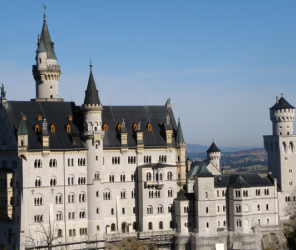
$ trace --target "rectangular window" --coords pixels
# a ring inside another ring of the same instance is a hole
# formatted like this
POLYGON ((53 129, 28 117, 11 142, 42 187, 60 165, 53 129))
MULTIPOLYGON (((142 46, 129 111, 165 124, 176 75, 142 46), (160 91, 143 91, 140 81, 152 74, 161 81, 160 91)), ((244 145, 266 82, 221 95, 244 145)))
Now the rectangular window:
POLYGON ((292 173, 293 172, 292 169, 289 169, 289 173, 292 173))

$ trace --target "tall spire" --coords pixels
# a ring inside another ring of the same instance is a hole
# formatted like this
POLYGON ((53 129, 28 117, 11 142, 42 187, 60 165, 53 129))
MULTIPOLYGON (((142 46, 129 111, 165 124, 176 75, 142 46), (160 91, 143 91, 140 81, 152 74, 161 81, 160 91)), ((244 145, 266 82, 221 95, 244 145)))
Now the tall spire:
POLYGON ((184 143, 184 140, 181 126, 180 122, 180 118, 178 118, 178 126, 177 131, 176 142, 179 143, 184 143))
POLYGON ((87 89, 85 92, 85 97, 84 104, 101 104, 99 98, 98 94, 98 90, 97 90, 93 75, 92 70, 92 63, 90 60, 90 72, 88 84, 87 89))
POLYGON ((41 33, 41 37, 40 40, 43 41, 45 49, 48 55, 48 58, 57 59, 54 49, 54 44, 51 40, 51 39, 48 28, 46 18, 45 9, 46 9, 45 5, 43 5, 44 11, 44 21, 41 33))

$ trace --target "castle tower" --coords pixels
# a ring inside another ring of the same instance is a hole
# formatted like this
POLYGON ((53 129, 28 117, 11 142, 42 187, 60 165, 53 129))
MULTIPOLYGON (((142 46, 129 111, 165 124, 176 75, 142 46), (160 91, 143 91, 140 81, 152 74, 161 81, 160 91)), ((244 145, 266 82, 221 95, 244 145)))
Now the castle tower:
POLYGON ((176 163, 178 171, 178 174, 180 174, 180 183, 182 187, 185 183, 186 185, 186 154, 185 156, 186 148, 187 146, 185 141, 184 140, 181 126, 180 121, 180 119, 178 119, 178 125, 176 139, 177 146, 176 149, 176 158, 177 156, 176 163))
POLYGON ((61 72, 60 65, 56 65, 57 58, 54 49, 54 44, 51 40, 47 24, 45 12, 44 13, 44 18, 43 25, 40 38, 38 34, 38 44, 37 42, 38 47, 36 53, 36 65, 33 65, 33 75, 36 82, 36 101, 63 101, 63 99, 59 99, 58 88, 58 83, 60 76, 61 72))
MULTIPOLYGON (((97 90, 92 71, 92 64, 90 61, 90 72, 87 89, 85 92, 85 98, 83 106, 82 104, 84 130, 81 134, 88 148, 87 159, 87 182, 88 184, 87 188, 88 196, 93 197, 98 189, 98 185, 100 185, 100 176, 103 176, 103 145, 104 131, 102 131, 102 112, 103 108, 98 95, 98 90, 97 90), (97 176, 95 179, 95 175, 97 176)), ((96 212, 94 208, 97 206, 97 200, 89 198, 88 202, 88 206, 89 236, 96 234, 95 230, 97 223, 98 218, 96 212)))
POLYGON ((293 122, 295 118, 295 108, 291 105, 282 97, 279 100, 276 96, 276 103, 270 109, 270 120, 272 121, 273 135, 268 136, 264 136, 264 146, 268 156, 268 170, 272 179, 277 179, 278 185, 281 189, 281 193, 279 193, 279 213, 280 219, 285 219, 285 212, 286 200, 289 200, 290 194, 295 188, 296 184, 296 168, 295 170, 296 156, 295 151, 296 137, 293 133, 293 122))
POLYGON ((270 120, 272 121, 273 129, 273 135, 293 135, 293 122, 295 118, 295 108, 291 105, 282 97, 279 100, 277 96, 275 105, 270 108, 270 120))
POLYGON ((220 164, 221 152, 217 147, 214 142, 213 142, 210 147, 207 151, 207 158, 211 164, 212 163, 219 171, 220 169, 220 164))

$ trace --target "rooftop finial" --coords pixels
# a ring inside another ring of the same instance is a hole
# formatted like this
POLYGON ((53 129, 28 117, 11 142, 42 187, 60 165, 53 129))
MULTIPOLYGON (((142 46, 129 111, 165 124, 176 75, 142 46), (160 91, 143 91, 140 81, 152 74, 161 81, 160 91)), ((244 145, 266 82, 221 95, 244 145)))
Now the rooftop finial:
POLYGON ((46 7, 44 3, 42 7, 44 8, 44 21, 46 21, 46 15, 45 11, 46 7))
POLYGON ((90 72, 92 72, 92 68, 93 64, 92 66, 92 60, 90 58, 90 66, 89 64, 90 68, 90 72))
POLYGON ((283 93, 281 93, 281 97, 283 97, 283 93))
POLYGON ((180 117, 178 117, 178 122, 180 122, 180 117))

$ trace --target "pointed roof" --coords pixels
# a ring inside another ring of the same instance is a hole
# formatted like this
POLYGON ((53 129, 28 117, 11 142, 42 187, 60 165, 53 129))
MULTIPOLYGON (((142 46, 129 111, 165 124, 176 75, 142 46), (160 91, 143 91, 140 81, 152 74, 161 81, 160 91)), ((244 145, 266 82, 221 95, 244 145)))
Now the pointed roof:
POLYGON ((295 109, 295 107, 294 107, 287 102, 282 96, 276 103, 276 104, 271 107, 270 109, 276 109, 274 110, 283 109, 295 109))
POLYGON ((28 131, 26 126, 25 121, 22 116, 20 123, 18 131, 18 135, 28 134, 28 131))
MULTIPOLYGON (((54 50, 53 43, 51 40, 51 39, 47 25, 46 19, 44 19, 43 28, 42 26, 41 36, 40 40, 43 41, 44 46, 46 53, 47 51, 48 57, 48 58, 57 59, 56 55, 54 50)), ((41 45, 41 42, 40 43, 41 45)))
POLYGON ((184 140, 181 126, 180 121, 180 119, 178 119, 178 126, 177 131, 176 142, 179 143, 184 143, 184 140))
POLYGON ((216 152, 221 152, 217 147, 214 142, 213 142, 210 147, 207 151, 207 153, 216 152))
POLYGON ((85 92, 85 97, 84 104, 101 104, 99 98, 98 93, 92 72, 92 64, 90 64, 90 74, 87 89, 85 92))
POLYGON ((36 50, 37 54, 39 52, 46 52, 46 50, 42 39, 41 38, 37 51, 36 50))
POLYGON ((194 178, 194 176, 203 177, 214 177, 210 171, 209 171, 207 167, 209 164, 209 162, 197 162, 197 161, 192 163, 190 171, 186 174, 186 178, 189 179, 193 180, 194 178))
POLYGON ((250 187, 251 187, 241 175, 239 175, 237 179, 237 180, 233 186, 235 188, 250 187))

